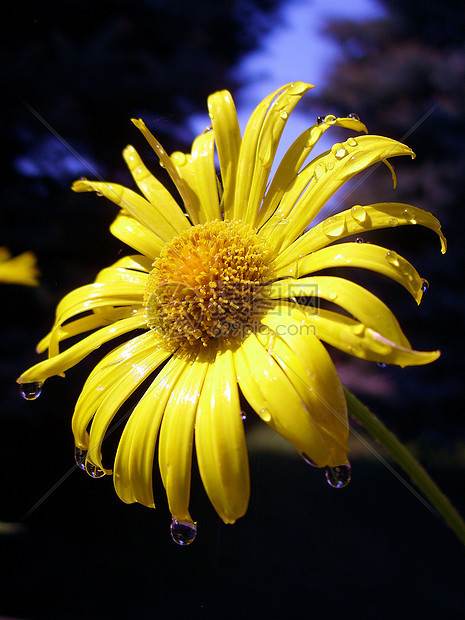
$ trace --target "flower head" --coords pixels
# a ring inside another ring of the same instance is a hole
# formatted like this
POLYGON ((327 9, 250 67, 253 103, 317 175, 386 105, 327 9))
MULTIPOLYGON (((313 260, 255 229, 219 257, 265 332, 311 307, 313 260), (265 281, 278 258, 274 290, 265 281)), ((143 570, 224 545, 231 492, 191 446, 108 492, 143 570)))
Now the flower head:
POLYGON ((31 252, 24 252, 16 257, 12 257, 10 251, 5 247, 0 247, 0 282, 14 284, 20 284, 30 286, 38 286, 38 280, 39 272, 36 266, 36 256, 31 252))
POLYGON ((194 445, 202 482, 214 507, 225 523, 232 523, 246 512, 250 491, 248 461, 240 396, 311 464, 324 468, 331 486, 344 486, 350 478, 347 450, 348 428, 346 400, 336 370, 323 343, 328 343, 349 354, 379 363, 414 365, 432 363, 440 353, 414 351, 388 307, 366 289, 342 277, 315 274, 333 266, 366 268, 392 278, 407 289, 419 304, 424 282, 410 262, 384 247, 342 240, 378 228, 420 224, 438 232, 444 252, 446 244, 436 217, 413 206, 397 203, 357 205, 308 228, 325 204, 344 183, 369 166, 399 155, 414 155, 406 145, 384 137, 365 135, 350 138, 304 164, 320 137, 333 126, 367 132, 357 115, 321 117, 292 144, 270 178, 278 143, 291 111, 311 86, 299 81, 280 88, 258 104, 241 136, 233 99, 227 91, 216 92, 207 99, 212 126, 194 140, 191 152, 168 155, 141 120, 134 120, 178 189, 181 205, 148 170, 132 145, 122 153, 142 195, 119 185, 82 179, 72 185, 76 192, 95 191, 117 204, 120 210, 110 228, 112 233, 138 253, 122 258, 97 275, 95 282, 71 292, 58 304, 54 326, 38 347, 39 352, 48 350, 49 358, 33 366, 18 379, 27 397, 36 397, 48 376, 62 374, 98 347, 123 335, 128 340, 109 351, 90 373, 78 400, 72 422, 78 461, 94 478, 113 473, 116 492, 124 502, 138 502, 154 508, 152 477, 157 441, 159 468, 173 518, 172 536, 183 545, 195 537, 195 525, 189 512, 191 464, 194 445), (102 457, 102 443, 117 412, 140 386, 142 393, 134 408, 128 412, 112 468, 102 457), (63 341, 82 335, 81 339, 61 351, 63 341), (219 159, 219 175, 215 167, 214 148, 219 159), (320 299, 331 303, 320 308, 320 299))

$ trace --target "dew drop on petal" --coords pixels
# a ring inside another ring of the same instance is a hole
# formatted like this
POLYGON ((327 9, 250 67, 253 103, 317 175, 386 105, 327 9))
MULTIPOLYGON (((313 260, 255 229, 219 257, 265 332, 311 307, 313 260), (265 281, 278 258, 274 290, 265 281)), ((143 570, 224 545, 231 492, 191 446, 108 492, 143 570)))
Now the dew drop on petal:
POLYGON ((388 251, 385 256, 388 263, 392 264, 394 266, 398 267, 399 265, 398 255, 394 252, 392 251, 388 251))
POLYGON ((197 533, 197 524, 193 522, 186 522, 178 521, 173 518, 171 523, 170 530, 173 541, 177 544, 181 546, 185 546, 191 544, 195 540, 197 533))
POLYGON ((423 278, 422 281, 421 289, 424 294, 428 289, 429 287, 429 284, 427 280, 423 278))
POLYGON ((332 124, 336 122, 336 116, 332 114, 330 114, 325 116, 324 120, 326 123, 330 123, 332 124))
POLYGON ((325 117, 321 115, 316 118, 316 124, 319 125, 325 122, 325 117))
POLYGON ((355 120, 360 121, 360 120, 359 116, 355 113, 349 113, 347 117, 355 120))
POLYGON ((363 243, 363 239, 359 237, 357 237, 355 241, 355 242, 361 244, 359 243, 363 243))
POLYGON ((20 392, 22 397, 26 400, 34 400, 38 398, 42 392, 43 382, 39 381, 35 381, 37 382, 33 382, 20 384, 20 392))
POLYGON ((357 146, 357 142, 355 138, 353 137, 349 137, 347 140, 347 144, 352 147, 353 147, 357 146))
POLYGON ((76 446, 75 445, 74 451, 74 455, 75 461, 77 466, 84 471, 86 470, 85 461, 87 453, 87 451, 81 449, 76 446))
POLYGON ((259 413, 260 417, 266 422, 269 422, 271 419, 271 414, 269 410, 265 408, 262 408, 259 413))
POLYGON ((325 469, 325 476, 328 483, 331 487, 336 488, 342 488, 349 484, 351 477, 351 472, 352 470, 350 464, 339 465, 341 466, 331 467, 327 466, 325 469))
POLYGON ((100 478, 104 476, 105 476, 105 472, 97 466, 92 463, 86 460, 85 465, 85 470, 88 475, 93 478, 100 478))
POLYGON ((286 120, 288 117, 288 112, 286 110, 282 110, 280 113, 280 115, 281 119, 286 120))
POLYGON ((378 362, 377 365, 378 367, 383 369, 386 368, 387 364, 383 362, 378 362))
POLYGON ((359 223, 362 223, 366 221, 367 215, 365 208, 359 205, 358 205, 351 207, 351 214, 354 219, 359 223))
POLYGON ((395 218, 390 218, 389 223, 390 226, 394 227, 398 225, 398 220, 395 218))
POLYGON ((337 143, 332 146, 331 151, 337 160, 338 159, 343 159, 347 154, 348 153, 344 146, 340 143, 337 143))

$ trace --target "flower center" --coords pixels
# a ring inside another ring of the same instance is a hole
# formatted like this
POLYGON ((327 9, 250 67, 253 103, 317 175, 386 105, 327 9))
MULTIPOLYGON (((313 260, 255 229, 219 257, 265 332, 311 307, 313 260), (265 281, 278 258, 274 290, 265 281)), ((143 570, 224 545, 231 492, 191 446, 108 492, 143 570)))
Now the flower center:
POLYGON ((150 272, 144 298, 148 326, 173 344, 180 346, 191 345, 201 342, 206 347, 211 338, 224 338, 228 343, 231 337, 245 334, 262 315, 266 304, 258 293, 266 279, 269 252, 263 239, 248 225, 236 220, 226 221, 215 220, 204 224, 194 226, 178 235, 163 249, 150 272))

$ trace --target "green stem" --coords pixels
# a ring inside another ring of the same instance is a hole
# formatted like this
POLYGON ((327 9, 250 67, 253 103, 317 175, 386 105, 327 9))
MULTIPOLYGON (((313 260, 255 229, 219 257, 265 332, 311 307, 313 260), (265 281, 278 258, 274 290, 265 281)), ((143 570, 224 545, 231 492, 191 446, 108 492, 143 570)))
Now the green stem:
POLYGON ((354 418, 384 447, 391 457, 406 473, 458 537, 465 546, 465 523, 457 511, 420 464, 407 449, 384 425, 375 415, 348 390, 344 389, 349 411, 354 418))

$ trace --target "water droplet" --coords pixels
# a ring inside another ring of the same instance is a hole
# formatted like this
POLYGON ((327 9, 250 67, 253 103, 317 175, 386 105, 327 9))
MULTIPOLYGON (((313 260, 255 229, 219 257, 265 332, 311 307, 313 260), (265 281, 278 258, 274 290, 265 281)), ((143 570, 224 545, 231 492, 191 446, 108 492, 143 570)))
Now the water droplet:
POLYGON ((90 462, 91 461, 86 460, 85 465, 85 470, 88 475, 93 478, 100 478, 104 476, 105 476, 105 472, 97 466, 90 462))
POLYGON ((247 414, 243 411, 241 411, 241 419, 245 421, 247 418, 247 414))
POLYGON ((213 127, 210 125, 211 126, 207 126, 203 132, 204 134, 207 133, 211 133, 209 132, 213 131, 213 127))
POLYGON ((411 210, 407 208, 403 210, 403 217, 409 222, 413 224, 416 224, 416 220, 415 220, 413 211, 411 211, 411 210))
POLYGON ((259 413, 260 417, 266 422, 269 422, 271 419, 271 414, 269 410, 265 408, 262 408, 259 413))
POLYGON ((316 118, 316 124, 319 125, 325 122, 325 117, 321 115, 316 118))
POLYGON ((28 383, 20 384, 20 390, 22 397, 26 400, 34 400, 38 398, 42 392, 43 382, 39 381, 35 381, 37 382, 32 382, 28 383))
POLYGON ((172 158, 176 166, 181 166, 185 165, 187 160, 185 154, 180 152, 176 152, 172 154, 172 158))
POLYGON ((332 124, 336 122, 336 116, 332 114, 328 114, 330 115, 326 115, 324 119, 325 122, 328 123, 332 124))
POLYGON ((359 205, 358 205, 351 207, 351 213, 352 217, 357 221, 355 222, 362 223, 366 221, 367 215, 365 208, 359 205))
POLYGON ((377 365, 378 367, 383 369, 386 368, 387 364, 383 362, 378 362, 377 365))
POLYGON ((355 120, 360 121, 360 120, 359 116, 355 113, 349 113, 347 117, 355 120))
POLYGON ((394 227, 398 225, 398 220, 395 218, 390 218, 389 223, 390 226, 394 227))
POLYGON ((346 226, 345 216, 336 216, 324 220, 323 225, 323 229, 324 233, 329 237, 336 238, 340 237, 344 233, 346 226))
POLYGON ((313 467, 318 468, 318 465, 308 457, 305 453, 301 453, 301 456, 305 462, 309 465, 313 467))
POLYGON ((185 546, 191 544, 195 540, 197 533, 197 524, 193 522, 186 522, 178 521, 173 518, 171 523, 170 530, 173 541, 177 544, 181 546, 185 546))
POLYGON ((335 292, 331 291, 329 292, 328 293, 328 298, 333 301, 337 298, 337 294, 335 292))
POLYGON ((385 256, 388 263, 392 264, 394 266, 398 267, 399 265, 398 255, 394 252, 392 251, 388 251, 385 256))
POLYGON ((355 335, 357 335, 361 336, 364 334, 365 330, 365 326, 361 323, 355 325, 352 330, 355 335))
POLYGON ((87 456, 87 451, 81 449, 76 446, 75 445, 74 451, 74 455, 75 461, 77 466, 84 471, 86 470, 85 464, 86 454, 87 456))
POLYGON ((316 165, 314 172, 314 176, 315 180, 319 180, 321 177, 326 171, 326 166, 324 163, 320 163, 316 165))
POLYGON ((423 277, 422 282, 421 289, 424 294, 428 289, 429 287, 429 282, 425 279, 423 277))
POLYGON ((347 151, 344 146, 340 143, 337 143, 332 146, 331 150, 336 159, 340 159, 339 160, 343 158, 347 155, 347 151))
POLYGON ((363 239, 359 237, 357 237, 355 241, 357 243, 363 243, 363 239))
POLYGON ((286 110, 282 110, 280 113, 280 117, 284 120, 286 120, 288 117, 288 112, 286 110))
POLYGON ((355 138, 350 136, 346 142, 349 146, 353 147, 357 146, 357 142, 355 138))
POLYGON ((348 464, 338 466, 334 467, 329 467, 329 466, 325 468, 325 476, 328 484, 334 488, 342 488, 346 486, 350 482, 351 478, 351 466, 348 464))

